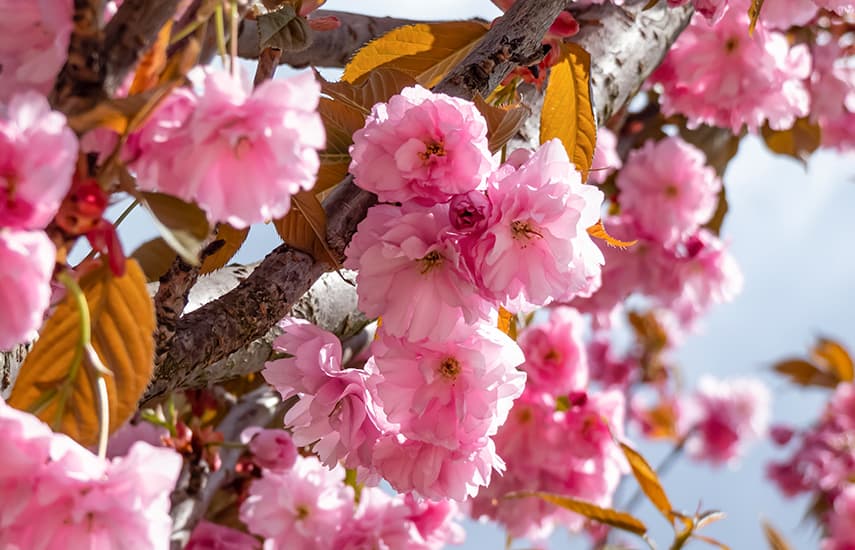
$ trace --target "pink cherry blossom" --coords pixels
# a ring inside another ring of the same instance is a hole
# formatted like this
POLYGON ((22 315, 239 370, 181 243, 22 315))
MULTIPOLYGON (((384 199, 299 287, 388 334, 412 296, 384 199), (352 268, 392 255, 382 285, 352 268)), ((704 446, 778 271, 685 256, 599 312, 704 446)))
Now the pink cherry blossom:
POLYGON ((67 58, 69 41, 72 30, 73 1, 69 0, 40 0, 29 2, 21 2, 13 0, 1 0, 0 5, 0 73, 0 101, 6 101, 15 93, 27 90, 49 93, 55 79, 67 58))
POLYGON ((12 97, 5 108, 0 108, 0 227, 9 226, 30 229, 44 228, 56 214, 62 200, 70 189, 77 158, 78 143, 74 133, 67 127, 65 115, 51 109, 45 97, 35 92, 26 92, 12 97))
POLYGON ((348 248, 345 267, 358 270, 357 280, 360 311, 371 317, 382 316, 385 333, 417 341, 426 338, 441 340, 448 337, 461 318, 469 324, 488 316, 492 306, 479 295, 452 234, 447 204, 424 208, 410 203, 402 208, 390 205, 379 205, 370 209, 348 248))
POLYGON ((601 184, 605 182, 609 175, 622 166, 622 161, 617 151, 617 138, 614 133, 604 127, 597 130, 597 141, 588 178, 588 183, 601 184))
POLYGON ((845 150, 855 148, 855 130, 852 125, 855 121, 855 68, 847 60, 847 55, 843 45, 835 40, 830 40, 826 43, 811 44, 814 63, 810 84, 812 103, 811 116, 822 128, 822 142, 824 146, 845 150))
POLYGON ((141 442, 134 444, 126 456, 107 461, 100 459, 64 435, 52 433, 48 427, 33 416, 13 409, 0 400, 0 426, 6 440, 0 475, 0 502, 16 505, 0 507, 0 545, 4 548, 39 548, 47 550, 60 550, 66 548, 88 548, 106 550, 126 545, 142 549, 167 549, 171 528, 169 496, 177 479, 182 463, 181 457, 172 450, 156 448, 141 442))
POLYGON ((144 420, 136 420, 133 418, 127 422, 109 437, 106 457, 111 458, 126 455, 135 442, 142 441, 153 446, 163 446, 163 438, 169 435, 169 431, 165 428, 144 420))
POLYGON ((556 395, 584 389, 588 382, 588 369, 587 356, 583 339, 584 320, 577 310, 567 307, 558 307, 551 310, 547 321, 530 327, 521 332, 517 340, 525 355, 525 361, 521 368, 527 373, 526 388, 535 391, 541 391, 556 395))
POLYGON ((379 488, 367 487, 361 491, 358 506, 354 514, 342 526, 334 542, 329 548, 339 550, 383 549, 405 548, 415 550, 425 548, 415 539, 420 538, 418 531, 408 517, 409 510, 404 506, 401 495, 391 496, 379 488))
POLYGON ((274 341, 272 349, 294 356, 268 362, 263 372, 265 379, 275 387, 285 399, 298 395, 301 399, 285 414, 285 425, 291 427, 294 443, 298 446, 314 445, 314 450, 325 464, 331 467, 342 459, 349 468, 370 465, 374 445, 380 434, 379 426, 383 424, 382 411, 375 405, 366 383, 371 373, 364 370, 342 369, 340 343, 335 336, 305 321, 286 319, 282 323, 285 332, 274 341))
POLYGON ((480 324, 475 330, 461 329, 454 337, 444 341, 428 341, 416 345, 386 335, 375 343, 373 363, 380 378, 374 387, 389 422, 400 425, 400 433, 409 438, 444 447, 451 450, 483 444, 484 438, 493 435, 504 421, 513 401, 522 393, 526 375, 515 368, 524 361, 523 353, 513 340, 497 329, 480 324))
POLYGON ((345 472, 340 466, 330 470, 313 457, 298 457, 293 469, 282 472, 264 471, 262 477, 253 481, 249 490, 249 495, 240 508, 240 518, 252 533, 266 538, 264 549, 312 550, 319 548, 330 548, 340 524, 353 513, 353 490, 343 484, 345 472))
POLYGON ((451 450, 445 447, 414 440, 408 440, 402 436, 388 435, 379 440, 374 452, 374 465, 383 477, 399 492, 414 491, 426 498, 439 500, 446 499, 462 501, 477 494, 480 487, 489 486, 493 469, 501 473, 504 469, 504 463, 496 453, 493 441, 487 437, 485 444, 451 450))
POLYGON ((4 313, 0 317, 0 350, 6 350, 35 338, 49 304, 51 295, 51 278, 54 270, 56 253, 55 246, 44 232, 0 228, 0 307, 4 313))
POLYGON ((709 220, 717 205, 721 182, 712 168, 706 165, 706 157, 702 151, 677 137, 667 137, 658 142, 648 141, 640 148, 631 152, 616 181, 620 194, 618 199, 623 213, 634 219, 641 234, 666 246, 671 247, 696 231, 699 226, 709 220))
POLYGON ((828 527, 827 537, 822 542, 821 550, 852 550, 855 546, 855 485, 849 485, 834 499, 833 508, 829 513, 827 521, 828 527))
MULTIPOLYGON (((799 26, 808 24, 814 18, 817 13, 817 4, 812 0, 778 0, 763 5, 759 18, 759 24, 771 29, 785 30, 792 26, 798 25, 799 26)), ((744 9, 748 10, 748 4, 746 1, 744 9)))
POLYGON ((719 22, 711 27, 699 13, 694 16, 689 26, 679 37, 651 79, 662 86, 661 104, 663 113, 670 115, 679 113, 687 116, 690 127, 703 123, 730 128, 737 134, 745 124, 750 131, 756 131, 765 121, 774 129, 782 130, 791 127, 795 120, 808 114, 810 99, 803 81, 810 73, 810 56, 806 45, 790 46, 785 35, 758 26, 751 37, 747 33, 749 18, 746 10, 731 9, 726 11, 719 22))
POLYGON ((461 513, 460 508, 455 501, 449 500, 432 501, 415 497, 412 493, 408 493, 403 499, 409 511, 408 519, 412 521, 425 544, 425 548, 438 550, 448 544, 461 544, 465 538, 465 532, 462 526, 456 521, 460 519, 461 513))
POLYGON ((699 381, 696 391, 685 403, 685 415, 681 415, 681 432, 690 434, 686 450, 695 459, 708 461, 716 465, 735 461, 742 455, 749 444, 763 437, 768 427, 771 396, 766 386, 758 380, 746 379, 719 380, 704 375, 699 381))
POLYGON ((292 467, 296 461, 297 449, 289 433, 281 429, 264 429, 256 427, 251 427, 244 430, 241 435, 241 441, 248 444, 248 450, 252 453, 254 462, 261 467, 273 471, 283 471, 292 467))
POLYGON ((489 219, 492 211, 490 200, 486 194, 480 191, 471 191, 467 193, 456 195, 452 198, 449 204, 449 217, 452 227, 456 230, 462 232, 479 232, 485 228, 487 219, 489 219))
POLYGON ((254 223, 284 216, 290 210, 290 195, 313 187, 319 166, 318 150, 325 145, 325 133, 317 109, 320 87, 309 72, 289 78, 266 81, 249 94, 238 80, 223 72, 209 71, 192 114, 182 123, 192 102, 178 97, 161 118, 156 116, 148 137, 141 137, 142 142, 154 146, 139 158, 138 183, 144 190, 163 191, 199 204, 213 221, 225 221, 238 229, 254 223))
POLYGON ((849 0, 814 0, 815 3, 821 8, 829 10, 834 12, 838 15, 849 15, 855 13, 855 5, 849 0))
POLYGON ((350 150, 352 158, 350 170, 356 184, 364 189, 376 193, 381 201, 402 202, 415 199, 426 204, 448 201, 453 195, 470 191, 481 185, 493 167, 492 157, 487 146, 486 121, 472 103, 443 94, 433 93, 419 86, 407 88, 387 102, 374 105, 364 127, 353 135, 354 142, 350 150))
POLYGON ((235 529, 216 524, 202 519, 196 526, 184 550, 258 550, 260 546, 259 542, 252 536, 235 529))
POLYGON ((538 305, 544 305, 556 299, 568 300, 577 295, 590 294, 598 285, 603 256, 587 233, 587 228, 597 222, 604 195, 593 186, 583 185, 559 140, 555 139, 544 144, 514 172, 507 167, 500 170, 500 180, 492 182, 488 191, 493 207, 488 227, 472 248, 470 261, 477 271, 480 287, 512 311, 526 310, 538 305))

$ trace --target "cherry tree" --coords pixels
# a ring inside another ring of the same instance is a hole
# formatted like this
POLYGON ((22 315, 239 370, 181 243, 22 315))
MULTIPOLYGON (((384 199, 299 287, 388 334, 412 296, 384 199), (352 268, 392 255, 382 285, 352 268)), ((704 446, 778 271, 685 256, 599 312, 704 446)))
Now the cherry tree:
MULTIPOLYGON (((495 20, 420 21, 322 10, 322 1, 262 0, 61 0, 1 4, 6 38, 0 44, 0 307, 0 426, 7 443, 0 457, 0 537, 3 548, 439 548, 464 541, 463 517, 492 520, 513 539, 545 540, 560 527, 602 549, 634 535, 656 548, 634 506, 645 497, 674 529, 672 549, 696 539, 726 549, 702 530, 724 513, 672 502, 659 476, 679 457, 716 467, 738 463, 754 442, 768 437, 793 453, 768 465, 769 478, 787 495, 811 492, 824 549, 855 545, 853 361, 841 343, 821 338, 809 357, 779 361, 773 369, 796 384, 833 390, 817 423, 803 430, 770 423, 770 392, 758 379, 702 377, 694 388, 683 388, 672 353, 713 307, 737 299, 743 278, 721 230, 728 208, 724 173, 745 135, 760 135, 770 150, 803 161, 819 148, 855 148, 855 72, 852 59, 855 6, 835 0, 613 2, 493 0, 504 14, 495 20), (252 266, 229 263, 259 223, 271 223, 283 242, 252 266), (130 251, 120 224, 133 209, 146 210, 159 236, 130 251), (635 448, 639 439, 666 441, 674 451, 655 469, 635 448), (637 493, 626 503, 614 498, 621 483, 637 493), (325 78, 316 68, 342 68, 339 79, 325 78), (129 206, 117 217, 107 208, 125 199, 129 206), (276 78, 280 64, 303 70, 276 78)), ((787 545, 770 522, 764 526, 771 545, 787 545)))

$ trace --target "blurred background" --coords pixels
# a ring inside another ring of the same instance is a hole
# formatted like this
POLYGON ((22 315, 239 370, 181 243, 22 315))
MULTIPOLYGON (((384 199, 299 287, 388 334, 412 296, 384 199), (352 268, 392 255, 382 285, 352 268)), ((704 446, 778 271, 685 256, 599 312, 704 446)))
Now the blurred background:
MULTIPOLYGON (((745 138, 724 177, 730 207, 722 231, 745 276, 744 290, 733 303, 714 308, 697 334, 690 335, 672 357, 681 366, 689 389, 703 372, 721 377, 756 376, 768 384, 774 395, 772 423, 786 423, 801 427, 815 421, 827 397, 824 390, 796 388, 770 372, 770 366, 782 357, 804 356, 818 335, 832 337, 851 349, 855 348, 855 164, 855 154, 815 153, 805 167, 791 159, 772 155, 758 138, 745 138)), ((723 510, 728 517, 701 532, 718 539, 735 550, 766 548, 760 520, 769 519, 796 549, 817 548, 819 537, 811 522, 803 522, 808 498, 785 499, 765 477, 765 463, 784 454, 765 441, 752 447, 736 468, 715 469, 681 460, 661 479, 675 507, 691 513, 698 508, 723 510)), ((489 0, 438 0, 411 2, 329 0, 323 8, 428 20, 481 18, 489 20, 501 14, 489 0)), ((242 264, 258 260, 280 243, 271 225, 253 226, 250 237, 234 261, 242 264)), ((145 212, 137 208, 119 229, 127 253, 156 235, 145 212)), ((493 524, 467 521, 466 549, 505 548, 505 533, 493 524)), ((660 548, 671 542, 671 529, 656 511, 645 503, 636 510, 660 548)), ((589 538, 558 532, 551 538, 551 548, 589 548, 589 538)), ((667 444, 645 444, 636 438, 643 454, 654 467, 671 449, 667 444)), ((617 509, 635 492, 635 481, 629 478, 616 497, 617 509)), ((628 535, 626 539, 634 547, 643 547, 643 542, 628 535)), ((515 541, 513 549, 530 548, 524 541, 515 541)), ((128 204, 115 204, 113 218, 128 204)), ((705 547, 703 542, 690 542, 686 548, 705 547)), ((338 78, 338 71, 325 71, 327 78, 338 78)), ((291 72, 283 68, 276 75, 281 76, 291 72)), ((255 66, 247 64, 246 69, 251 75, 255 66)))

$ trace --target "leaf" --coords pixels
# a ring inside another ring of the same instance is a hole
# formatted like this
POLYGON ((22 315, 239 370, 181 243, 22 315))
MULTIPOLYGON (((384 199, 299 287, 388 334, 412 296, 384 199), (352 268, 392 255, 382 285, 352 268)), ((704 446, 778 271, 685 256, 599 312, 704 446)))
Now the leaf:
POLYGON ((723 184, 718 195, 718 200, 716 208, 712 216, 704 225, 705 228, 717 235, 719 235, 726 215, 729 209, 729 204, 727 198, 725 186, 723 184))
POLYGON ((266 48, 275 48, 284 51, 300 51, 306 49, 309 43, 310 32, 308 23, 305 18, 298 16, 291 4, 284 3, 278 9, 257 16, 256 18, 260 51, 266 48))
POLYGON ((587 231, 590 236, 603 240, 610 246, 623 249, 628 248, 636 244, 639 240, 623 241, 612 237, 606 230, 601 219, 596 224, 588 228, 587 231))
POLYGON ((818 124, 812 122, 806 118, 801 118, 796 120, 792 128, 782 131, 772 130, 767 124, 762 127, 761 132, 767 146, 773 152, 791 157, 806 165, 807 158, 821 146, 821 130, 818 124))
POLYGON ((748 10, 748 14, 750 19, 749 30, 749 36, 752 36, 757 22, 758 21, 761 9, 764 3, 764 0, 752 0, 748 10))
POLYGON ((770 550, 792 550, 792 548, 776 528, 767 521, 764 520, 762 524, 764 533, 769 544, 770 550))
POLYGON ((226 223, 219 223, 217 226, 217 231, 214 239, 212 245, 218 241, 223 241, 223 243, 217 251, 203 260, 200 269, 200 274, 206 274, 223 267, 231 260, 241 247, 247 238, 249 231, 249 227, 242 229, 236 229, 226 223))
POLYGON ((855 366, 851 357, 846 349, 840 344, 832 339, 820 338, 817 343, 812 352, 815 360, 827 367, 826 371, 837 377, 838 381, 845 382, 851 382, 855 373, 855 366))
POLYGON ((838 382, 836 377, 826 372, 809 362, 802 359, 792 359, 779 362, 772 367, 774 371, 789 378, 791 382, 804 386, 816 386, 830 388, 835 388, 838 382))
POLYGON ((467 56, 487 32, 487 25, 472 21, 456 21, 450 22, 416 24, 397 28, 369 43, 357 52, 345 68, 342 79, 348 82, 357 83, 373 70, 380 68, 391 68, 396 69, 414 78, 418 83, 427 88, 431 88, 439 82, 443 76, 467 56))
POLYGON ((69 117, 68 124, 76 133, 81 134, 98 127, 104 127, 121 134, 132 131, 139 123, 132 124, 154 108, 157 103, 171 91, 173 84, 159 86, 142 93, 122 98, 107 99, 99 102, 91 109, 82 113, 69 117))
POLYGON ((596 143, 597 127, 590 96, 590 55, 577 44, 568 43, 561 45, 562 54, 557 63, 551 68, 541 113, 540 140, 541 144, 554 138, 560 139, 570 159, 581 174, 583 183, 587 179, 596 143))
POLYGON ((499 107, 488 104, 484 99, 477 95, 474 100, 475 105, 484 117, 487 123, 488 146, 492 153, 499 151, 509 140, 513 138, 529 116, 531 111, 528 107, 520 103, 499 107))
POLYGON ((640 535, 644 535, 647 531, 646 526, 638 519, 627 513, 600 507, 594 504, 562 495, 543 492, 516 492, 507 494, 504 498, 515 498, 535 497, 582 515, 592 520, 640 535))
POLYGON ((360 106, 367 112, 377 103, 386 102, 394 95, 398 94, 405 88, 417 84, 416 80, 411 76, 399 70, 391 68, 378 68, 368 73, 367 77, 356 84, 347 81, 329 82, 322 78, 319 73, 315 73, 321 84, 321 91, 332 98, 360 106))
POLYGON ((130 257, 136 260, 139 264, 148 282, 158 281, 163 274, 170 268, 176 256, 175 252, 166 242, 162 237, 157 237, 142 244, 132 253, 130 257))
POLYGON ((713 538, 709 537, 703 535, 693 534, 692 538, 703 541, 710 545, 715 546, 722 550, 730 550, 730 547, 713 538))
POLYGON ((339 163, 323 163, 320 165, 316 181, 311 191, 317 195, 325 192, 342 181, 347 176, 349 168, 349 162, 341 162, 339 163))
POLYGON ((158 83, 161 74, 167 66, 167 50, 169 43, 174 20, 169 20, 161 29, 158 34, 155 41, 139 62, 131 85, 128 91, 128 95, 135 95, 155 87, 158 83))
MULTIPOLYGON (((92 345, 112 375, 105 375, 110 406, 110 431, 117 429, 132 415, 149 381, 153 368, 154 348, 153 333, 155 326, 154 308, 148 293, 142 269, 135 260, 128 260, 122 277, 115 277, 106 264, 84 275, 79 282, 88 302, 92 326, 92 345)), ((25 411, 34 406, 45 391, 67 382, 67 397, 61 411, 58 394, 40 409, 38 417, 85 445, 93 445, 96 441, 99 427, 92 387, 84 365, 80 365, 73 377, 69 377, 72 363, 80 342, 80 316, 71 296, 66 296, 46 323, 37 342, 25 360, 9 401, 10 405, 25 411), (59 423, 53 422, 59 412, 59 423)))
POLYGON ((326 244, 326 214, 321 204, 311 191, 304 191, 292 196, 292 208, 286 216, 274 221, 274 227, 285 243, 292 247, 310 254, 317 259, 327 261, 337 268, 339 267, 326 244))
POLYGON ((621 448, 630 465, 633 474, 640 486, 642 490, 648 498, 666 519, 673 523, 674 519, 673 508, 666 493, 661 484, 655 471, 639 453, 625 443, 620 442, 621 448))
POLYGON ((141 193, 141 201, 153 216, 159 231, 168 245, 180 255, 185 262, 192 265, 198 265, 203 242, 208 236, 210 229, 205 213, 197 206, 183 201, 173 196, 157 193, 141 193))
POLYGON ((517 333, 517 325, 515 316, 511 312, 500 306, 498 312, 498 329, 516 341, 517 333))
POLYGON ((362 128, 365 123, 365 114, 361 112, 354 106, 349 105, 341 101, 337 101, 322 97, 319 102, 318 110, 326 131, 326 147, 323 153, 327 155, 336 154, 346 155, 349 160, 349 147, 353 142, 352 137, 354 132, 362 128))

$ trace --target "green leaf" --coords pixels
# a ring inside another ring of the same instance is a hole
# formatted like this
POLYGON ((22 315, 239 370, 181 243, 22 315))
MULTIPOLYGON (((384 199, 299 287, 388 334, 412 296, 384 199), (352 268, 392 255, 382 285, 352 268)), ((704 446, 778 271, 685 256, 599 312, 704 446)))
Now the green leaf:
POLYGON ((674 520, 673 508, 656 472, 641 455, 627 444, 620 442, 620 446, 630 465, 633 474, 644 493, 665 518, 672 524, 674 520))
POLYGON ((307 48, 310 31, 308 23, 305 18, 299 17, 291 4, 285 3, 276 10, 256 16, 259 44, 259 51, 268 48, 275 48, 284 51, 299 51, 307 48))
POLYGON ((488 147, 492 153, 499 151, 507 142, 514 137, 531 113, 530 109, 521 103, 499 106, 489 105, 479 94, 474 100, 475 105, 484 117, 487 123, 488 147))
POLYGON ((541 113, 540 142, 544 143, 554 138, 560 139, 570 159, 582 176, 582 182, 586 181, 591 165, 596 142, 597 130, 595 117, 590 99, 590 55, 577 44, 568 43, 561 46, 562 54, 558 62, 551 68, 541 113))
POLYGON ((183 201, 173 196, 157 193, 141 193, 140 198, 142 203, 155 219, 155 224, 167 244, 189 264, 197 266, 203 242, 208 236, 210 229, 205 213, 197 206, 183 201))
MULTIPOLYGON (((105 375, 110 413, 110 431, 116 430, 132 415, 149 381, 153 368, 155 315, 142 270, 135 260, 127 260, 123 277, 115 277, 107 265, 103 265, 85 274, 79 282, 90 309, 92 345, 111 374, 105 375)), ((57 307, 42 329, 40 336, 24 363, 9 400, 11 406, 24 410, 38 406, 37 416, 86 446, 96 443, 99 425, 92 385, 82 365, 73 366, 78 356, 81 316, 69 294, 57 307)))
POLYGON ((504 498, 513 499, 531 497, 539 498, 545 501, 584 516, 589 519, 640 535, 644 535, 647 531, 646 525, 637 518, 628 513, 600 507, 592 503, 561 495, 544 492, 516 492, 507 494, 504 498))
POLYGON ((453 22, 416 24, 397 28, 369 43, 357 52, 345 68, 342 79, 348 82, 355 83, 361 82, 373 70, 380 68, 394 68, 414 78, 418 83, 427 88, 433 87, 453 68, 468 55, 486 33, 487 25, 472 21, 455 21, 453 22))

